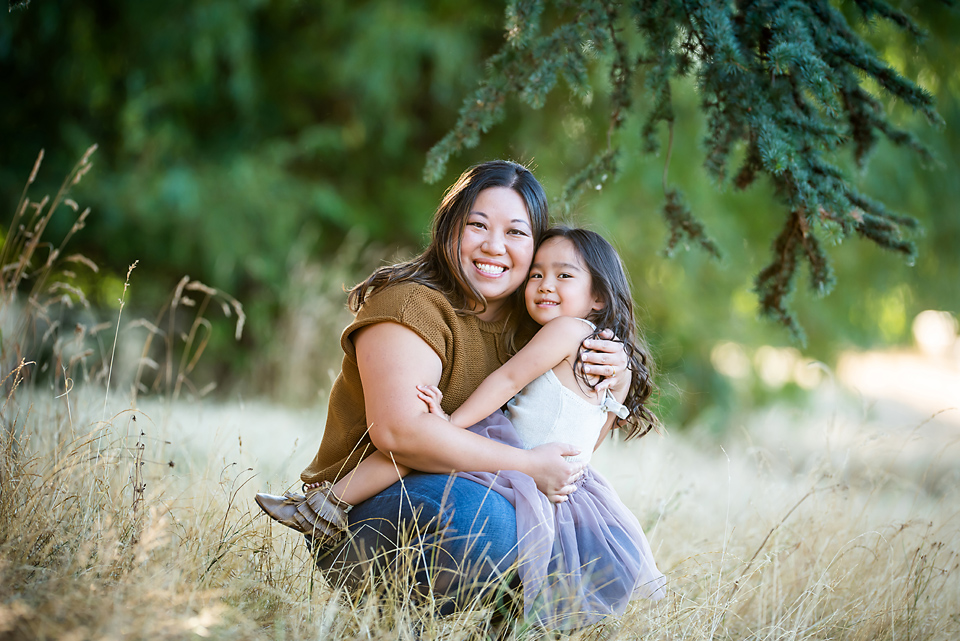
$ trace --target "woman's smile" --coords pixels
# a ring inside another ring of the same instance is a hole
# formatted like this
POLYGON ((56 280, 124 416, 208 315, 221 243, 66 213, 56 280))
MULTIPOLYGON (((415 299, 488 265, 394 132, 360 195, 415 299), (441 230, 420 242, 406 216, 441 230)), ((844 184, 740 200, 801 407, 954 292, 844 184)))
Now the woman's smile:
POLYGON ((477 269, 484 275, 492 277, 500 277, 506 270, 506 266, 501 264, 496 264, 485 262, 475 261, 474 264, 477 269))

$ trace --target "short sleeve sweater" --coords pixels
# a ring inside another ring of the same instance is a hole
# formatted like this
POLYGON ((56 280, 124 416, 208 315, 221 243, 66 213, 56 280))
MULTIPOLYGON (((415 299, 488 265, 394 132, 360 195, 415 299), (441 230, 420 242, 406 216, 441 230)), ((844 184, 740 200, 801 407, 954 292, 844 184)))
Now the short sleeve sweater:
MULTIPOLYGON (((335 481, 350 471, 375 449, 368 436, 364 400, 353 337, 357 330, 381 322, 396 322, 412 330, 436 352, 442 363, 442 373, 438 386, 443 394, 442 407, 447 413, 451 413, 464 402, 486 377, 508 360, 509 356, 500 344, 505 321, 485 322, 472 315, 460 315, 441 293, 424 285, 413 283, 399 283, 375 292, 367 298, 353 321, 343 332, 340 343, 344 352, 341 372, 335 381, 330 394, 326 424, 318 453, 301 475, 302 482, 309 483, 327 480, 335 481)), ((410 395, 416 395, 416 388, 411 384, 410 395)))

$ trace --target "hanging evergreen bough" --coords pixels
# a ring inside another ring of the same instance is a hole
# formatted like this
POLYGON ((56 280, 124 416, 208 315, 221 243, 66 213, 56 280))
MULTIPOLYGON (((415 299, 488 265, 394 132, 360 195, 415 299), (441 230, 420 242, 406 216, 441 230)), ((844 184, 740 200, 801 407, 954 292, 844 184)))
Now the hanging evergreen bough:
MULTIPOLYGON (((773 182, 786 211, 784 227, 773 243, 773 260, 755 278, 761 314, 785 325, 800 342, 804 334, 788 305, 802 261, 808 264, 811 286, 818 295, 827 295, 836 282, 819 237, 858 235, 914 260, 917 251, 906 232, 918 226, 913 218, 897 215, 856 189, 830 158, 848 148, 861 168, 881 136, 932 161, 932 155, 913 134, 893 126, 879 101, 862 87, 871 78, 882 91, 905 102, 934 125, 943 125, 930 94, 895 71, 849 26, 842 13, 826 0, 711 0, 555 1, 554 31, 544 34, 540 27, 548 4, 542 0, 510 0, 507 7, 506 43, 488 62, 487 77, 464 103, 457 124, 428 154, 424 177, 432 183, 440 178, 451 155, 477 145, 481 135, 504 118, 504 103, 513 96, 538 109, 561 78, 581 98, 593 95, 587 71, 600 60, 609 65, 610 101, 606 148, 567 182, 560 201, 568 206, 586 191, 617 174, 620 144, 616 134, 637 107, 633 96, 646 95, 641 147, 646 153, 658 150, 657 128, 662 123, 673 129, 671 81, 694 73, 707 121, 705 169, 720 182, 726 179, 731 152, 740 145, 747 149, 741 164, 733 173, 733 185, 743 190, 764 174, 773 182)), ((681 193, 669 186, 665 166, 663 214, 669 229, 667 254, 681 244, 697 244, 716 257, 720 250, 687 206, 681 193)), ((887 19, 919 41, 925 34, 909 17, 880 0, 854 0, 864 19, 887 19)))

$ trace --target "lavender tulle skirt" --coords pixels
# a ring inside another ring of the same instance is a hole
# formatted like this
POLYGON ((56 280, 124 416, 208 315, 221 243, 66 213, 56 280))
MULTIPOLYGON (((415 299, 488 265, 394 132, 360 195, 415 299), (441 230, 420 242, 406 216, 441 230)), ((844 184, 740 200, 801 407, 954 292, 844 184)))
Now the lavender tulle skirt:
MULTIPOLYGON (((587 465, 575 491, 565 503, 553 504, 537 489, 532 477, 515 471, 459 473, 463 477, 491 488, 509 500, 515 507, 517 516, 519 573, 523 589, 525 618, 551 629, 570 629, 586 626, 608 617, 620 617, 631 600, 642 596, 656 601, 664 596, 665 577, 657 568, 647 540, 636 518, 624 505, 608 482, 591 467, 587 465)), ((470 430, 487 437, 517 447, 523 446, 510 420, 499 412, 470 430)))

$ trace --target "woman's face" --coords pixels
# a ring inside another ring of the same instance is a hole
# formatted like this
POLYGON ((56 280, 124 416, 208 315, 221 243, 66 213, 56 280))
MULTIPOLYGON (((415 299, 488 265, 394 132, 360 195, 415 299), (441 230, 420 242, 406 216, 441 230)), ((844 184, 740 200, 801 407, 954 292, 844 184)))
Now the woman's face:
POLYGON ((511 295, 524 284, 533 258, 534 244, 532 225, 523 200, 517 192, 507 187, 491 187, 480 192, 467 217, 460 244, 460 265, 467 279, 486 300, 487 306, 479 318, 486 321, 497 320, 503 312, 503 306, 511 295))

